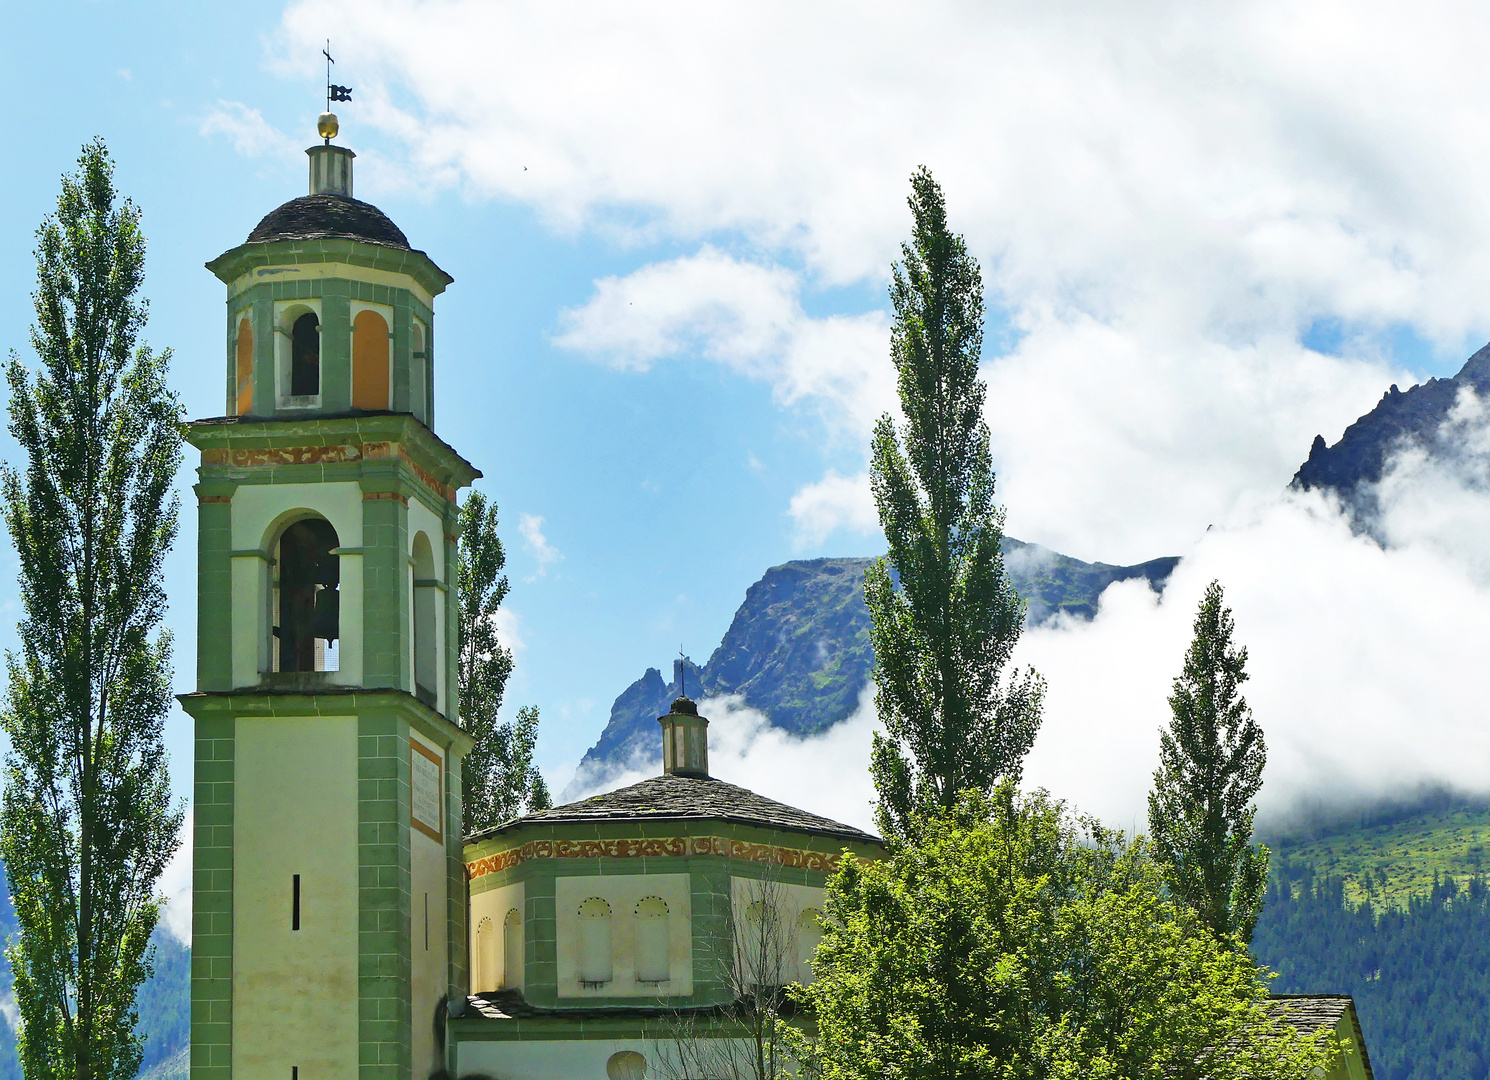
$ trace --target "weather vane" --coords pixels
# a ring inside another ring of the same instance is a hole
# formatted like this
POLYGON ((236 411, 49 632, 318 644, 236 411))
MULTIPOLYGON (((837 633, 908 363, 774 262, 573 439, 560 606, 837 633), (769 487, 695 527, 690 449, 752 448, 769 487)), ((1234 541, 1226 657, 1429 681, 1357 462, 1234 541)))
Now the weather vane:
POLYGON ((682 647, 680 644, 679 659, 679 697, 686 697, 686 657, 682 647))
MULTIPOLYGON (((331 81, 331 74, 332 66, 335 62, 329 51, 329 39, 327 38, 326 47, 322 50, 327 62, 326 112, 330 114, 332 102, 347 102, 351 101, 352 88, 335 84, 331 81)), ((325 139, 329 144, 329 136, 325 139)))

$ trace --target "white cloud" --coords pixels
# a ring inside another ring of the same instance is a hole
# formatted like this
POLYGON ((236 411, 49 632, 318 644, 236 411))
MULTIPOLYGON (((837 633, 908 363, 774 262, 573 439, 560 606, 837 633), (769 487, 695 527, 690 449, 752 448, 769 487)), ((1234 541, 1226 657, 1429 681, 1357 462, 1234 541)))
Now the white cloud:
POLYGON ((1066 2, 864 8, 843 3, 517 5, 466 0, 303 0, 287 9, 276 45, 285 71, 311 72, 327 25, 339 26, 345 55, 357 57, 361 118, 401 141, 411 171, 483 194, 526 200, 562 223, 649 220, 651 231, 686 238, 739 229, 767 247, 797 251, 830 280, 881 279, 904 229, 905 176, 927 162, 949 186, 954 217, 993 263, 997 289, 1015 300, 1105 317, 1138 304, 1188 308, 1186 321, 1228 332, 1288 322, 1320 306, 1350 318, 1407 319, 1452 336, 1485 321, 1475 284, 1490 261, 1490 198, 1480 184, 1489 79, 1476 60, 1490 41, 1490 15, 1478 5, 1449 1, 1415 6, 1271 0, 1200 10, 1178 1, 1100 7, 1066 2))
POLYGON ((771 385, 775 399, 786 407, 807 404, 816 410, 833 431, 863 442, 877 417, 894 402, 894 377, 888 354, 889 322, 881 312, 817 319, 808 317, 801 304, 799 276, 781 267, 744 262, 705 244, 697 254, 647 266, 624 277, 598 280, 594 296, 582 307, 564 312, 555 343, 623 369, 645 371, 661 360, 695 355, 771 385))
POLYGON ((545 576, 550 566, 562 560, 562 553, 552 546, 542 531, 545 519, 541 516, 523 513, 519 521, 519 531, 525 546, 537 563, 536 577, 545 576))
POLYGON ((788 512, 796 522, 798 543, 810 545, 820 544, 831 534, 840 529, 861 533, 876 533, 879 529, 878 512, 873 500, 867 471, 848 478, 830 470, 823 479, 804 487, 792 496, 788 512))
POLYGON ((502 606, 492 615, 492 623, 499 644, 509 649, 515 655, 526 649, 526 643, 522 636, 519 615, 510 608, 502 606))
POLYGON ((1484 540, 1490 533, 1490 403, 1463 386, 1448 417, 1428 444, 1404 444, 1389 463, 1376 490, 1382 508, 1379 524, 1386 541, 1398 547, 1423 547, 1459 562, 1480 586, 1490 585, 1490 547, 1484 540))
MULTIPOLYGON (((1249 649, 1246 695, 1267 735, 1269 760, 1261 806, 1274 817, 1303 805, 1351 803, 1439 784, 1478 794, 1490 793, 1490 732, 1483 723, 1483 703, 1490 694, 1490 670, 1482 661, 1483 642, 1490 639, 1490 587, 1439 541, 1386 549, 1351 533, 1334 506, 1317 495, 1286 494, 1248 509, 1203 536, 1181 562, 1160 601, 1139 581, 1110 586, 1095 620, 1027 631, 1016 660, 1036 666, 1050 681, 1045 723, 1029 760, 1027 776, 1120 826, 1145 825, 1145 796, 1157 758, 1158 731, 1169 719, 1166 699, 1191 635, 1195 606, 1210 579, 1220 579, 1235 615, 1237 641, 1249 649)), ((1483 497, 1461 492, 1458 504, 1466 513, 1483 516, 1483 497)))
POLYGON ((192 902, 193 898, 192 877, 192 844, 193 810, 189 805, 178 838, 178 846, 162 875, 158 887, 160 892, 168 899, 160 919, 160 926, 179 942, 189 948, 191 943, 192 902))
POLYGON ((198 131, 203 136, 224 135, 231 140, 237 153, 249 157, 271 157, 293 160, 293 152, 299 149, 297 142, 267 122, 259 110, 239 102, 219 101, 217 105, 201 122, 198 131))

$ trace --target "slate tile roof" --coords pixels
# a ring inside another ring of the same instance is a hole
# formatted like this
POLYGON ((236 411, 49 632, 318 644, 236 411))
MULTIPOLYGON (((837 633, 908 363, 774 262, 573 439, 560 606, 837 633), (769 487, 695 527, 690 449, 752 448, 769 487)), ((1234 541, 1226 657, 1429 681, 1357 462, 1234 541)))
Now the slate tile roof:
POLYGON ((618 790, 522 817, 466 838, 472 842, 520 825, 628 821, 694 821, 715 820, 818 834, 861 843, 880 843, 880 839, 857 828, 780 803, 738 786, 713 778, 697 778, 663 774, 618 790))
POLYGON ((412 250, 405 235, 381 210, 370 204, 341 194, 323 193, 302 196, 288 201, 265 216, 248 236, 247 243, 336 238, 356 240, 402 250, 412 250))
POLYGON ((1274 1021, 1285 1023, 1306 1036, 1325 1030, 1335 1031, 1342 1018, 1349 1012, 1352 1021, 1347 1032, 1361 1058, 1367 1078, 1374 1076, 1358 1016, 1351 995, 1271 995, 1267 1003, 1267 1011, 1274 1021))
POLYGON ((1286 1022, 1306 1037, 1321 1030, 1334 1030, 1347 1010, 1354 1002, 1349 995, 1272 995, 1267 1004, 1267 1011, 1273 1020, 1286 1022))

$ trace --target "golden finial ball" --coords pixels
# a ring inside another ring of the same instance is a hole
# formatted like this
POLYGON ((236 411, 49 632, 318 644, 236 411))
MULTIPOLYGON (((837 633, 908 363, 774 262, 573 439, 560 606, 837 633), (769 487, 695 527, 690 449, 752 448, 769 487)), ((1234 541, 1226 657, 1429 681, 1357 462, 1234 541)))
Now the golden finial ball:
POLYGON ((323 113, 318 117, 317 126, 318 134, 324 139, 329 140, 336 137, 339 131, 339 124, 338 119, 334 113, 328 111, 323 113))

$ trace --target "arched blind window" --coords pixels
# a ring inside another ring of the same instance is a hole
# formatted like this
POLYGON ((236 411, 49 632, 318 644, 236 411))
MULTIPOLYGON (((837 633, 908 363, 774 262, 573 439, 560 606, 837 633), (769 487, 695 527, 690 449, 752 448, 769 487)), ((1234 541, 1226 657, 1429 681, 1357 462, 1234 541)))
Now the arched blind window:
POLYGON ((312 396, 320 394, 320 337, 319 320, 314 313, 308 312, 299 316, 293 324, 291 338, 291 387, 290 392, 292 396, 312 396))
POLYGON ((252 411, 253 385, 253 351, 254 345, 252 328, 249 318, 242 318, 239 323, 236 346, 235 381, 236 388, 234 410, 236 415, 246 415, 252 411))
POLYGON ((473 990, 478 993, 496 989, 497 983, 495 968, 495 936, 493 924, 490 916, 479 921, 476 931, 476 958, 473 990))
POLYGON ((524 963, 522 928, 522 917, 518 910, 513 908, 507 914, 504 921, 504 978, 503 985, 508 988, 519 988, 523 986, 524 963))
POLYGON ((636 939, 635 977, 640 982, 658 983, 669 980, 669 910, 666 903, 659 897, 651 896, 639 901, 635 909, 636 939))
POLYGON ((579 979, 584 986, 601 987, 612 979, 612 934, 611 911, 609 904, 602 899, 591 897, 582 903, 578 911, 580 936, 579 979))
POLYGON ((808 908, 800 914, 797 921, 798 966, 797 981, 805 985, 811 982, 813 978, 811 962, 823 937, 821 914, 817 909, 808 908))
POLYGON ((371 310, 361 310, 353 321, 353 347, 352 408, 371 410, 386 410, 390 407, 389 336, 387 323, 379 313, 371 310))

